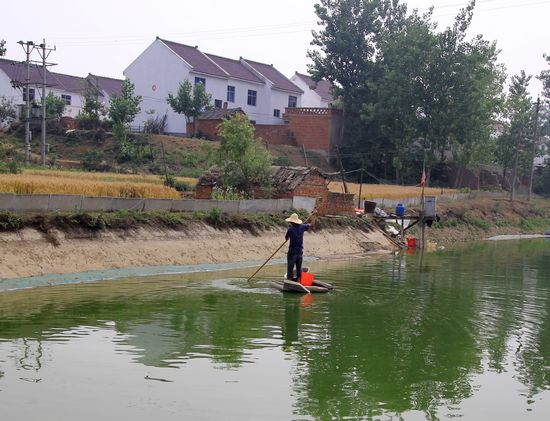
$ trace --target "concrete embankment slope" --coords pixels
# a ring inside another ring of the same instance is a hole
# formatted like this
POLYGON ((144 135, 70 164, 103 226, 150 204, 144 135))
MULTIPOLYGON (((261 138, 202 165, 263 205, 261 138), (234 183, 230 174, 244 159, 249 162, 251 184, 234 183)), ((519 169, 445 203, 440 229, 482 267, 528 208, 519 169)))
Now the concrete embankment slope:
MULTIPOLYGON (((128 231, 74 232, 53 231, 46 234, 31 228, 9 233, 0 233, 0 280, 50 274, 63 274, 102 270, 174 265, 194 265, 252 261, 265 261, 284 241, 285 228, 279 227, 256 234, 237 229, 217 229, 201 223, 197 223, 183 231, 157 227, 153 228, 143 227, 128 231)), ((394 245, 376 228, 368 232, 350 227, 339 227, 305 233, 305 255, 324 258, 350 255, 361 256, 371 252, 393 251, 394 245)), ((284 258, 287 250, 284 246, 274 258, 284 258)))

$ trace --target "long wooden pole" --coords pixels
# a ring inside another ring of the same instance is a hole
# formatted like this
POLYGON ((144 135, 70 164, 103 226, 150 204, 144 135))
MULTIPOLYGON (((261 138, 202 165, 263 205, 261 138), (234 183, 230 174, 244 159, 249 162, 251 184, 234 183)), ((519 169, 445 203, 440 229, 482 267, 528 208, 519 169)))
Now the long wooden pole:
POLYGON ((289 240, 285 240, 269 258, 250 276, 247 280, 248 283, 265 265, 273 258, 273 257, 288 241, 289 240))

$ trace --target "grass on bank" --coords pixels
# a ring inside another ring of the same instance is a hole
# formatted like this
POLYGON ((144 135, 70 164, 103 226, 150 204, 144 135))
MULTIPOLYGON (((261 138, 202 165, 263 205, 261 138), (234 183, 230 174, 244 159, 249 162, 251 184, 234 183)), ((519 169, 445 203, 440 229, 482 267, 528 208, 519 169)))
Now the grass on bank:
MULTIPOLYGON (((292 210, 286 213, 276 214, 259 213, 255 214, 231 214, 223 213, 218 207, 208 211, 180 212, 153 211, 151 212, 122 210, 110 212, 69 212, 42 214, 17 214, 7 211, 0 211, 0 232, 16 232, 26 228, 34 228, 43 233, 56 245, 57 241, 54 229, 65 232, 78 231, 86 231, 99 232, 107 230, 131 230, 142 227, 147 228, 186 230, 193 224, 204 223, 217 229, 236 229, 258 235, 267 230, 277 227, 285 227, 289 224, 284 220, 292 212, 297 212, 301 218, 305 220, 309 218, 309 213, 299 210, 292 210)), ((351 227, 369 232, 372 228, 367 220, 359 218, 340 218, 336 219, 319 217, 316 229, 343 227, 351 227)))
MULTIPOLYGON (((98 197, 102 196, 140 198, 159 198, 176 199, 181 197, 180 193, 174 188, 163 185, 163 177, 152 175, 140 175, 109 173, 99 173, 79 171, 72 171, 28 169, 19 174, 3 174, 0 178, 0 193, 29 194, 73 194, 98 197)), ((196 180, 192 178, 176 177, 176 181, 191 186, 196 185, 196 180)))

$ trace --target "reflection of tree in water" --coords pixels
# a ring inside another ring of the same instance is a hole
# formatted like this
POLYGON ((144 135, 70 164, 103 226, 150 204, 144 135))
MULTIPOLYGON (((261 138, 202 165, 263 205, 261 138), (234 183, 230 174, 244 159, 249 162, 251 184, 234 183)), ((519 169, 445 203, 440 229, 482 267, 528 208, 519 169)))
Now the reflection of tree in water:
MULTIPOLYGON (((427 414, 434 413, 442 402, 451 402, 463 399, 471 394, 469 375, 479 368, 479 351, 472 333, 473 323, 467 315, 474 305, 471 295, 456 296, 459 302, 443 314, 440 304, 441 300, 447 300, 451 291, 433 288, 431 284, 437 281, 435 273, 428 273, 420 280, 416 280, 416 291, 400 287, 384 289, 382 296, 375 297, 379 305, 365 306, 361 297, 332 302, 326 328, 329 338, 326 344, 304 351, 309 362, 307 371, 301 379, 306 396, 299 397, 301 412, 315 414, 316 419, 342 419, 346 417, 373 417, 386 412, 402 413, 412 409, 423 411, 427 414)), ((369 279, 359 279, 355 283, 369 282, 369 279)))
POLYGON ((526 255, 537 260, 533 265, 528 258, 524 266, 526 268, 535 267, 539 270, 535 272, 528 269, 524 270, 523 284, 527 284, 530 288, 526 288, 524 299, 526 303, 521 314, 522 332, 520 343, 516 349, 518 370, 520 374, 520 380, 529 387, 529 393, 528 400, 539 392, 550 389, 550 280, 548 275, 550 271, 550 260, 547 252, 542 255, 538 253, 534 255, 528 250, 526 255))

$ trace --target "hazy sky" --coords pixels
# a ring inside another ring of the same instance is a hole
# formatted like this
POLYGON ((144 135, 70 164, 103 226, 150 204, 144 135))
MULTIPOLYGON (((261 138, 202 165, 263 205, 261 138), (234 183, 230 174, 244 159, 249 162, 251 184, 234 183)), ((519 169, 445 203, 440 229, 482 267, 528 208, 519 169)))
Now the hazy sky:
MULTIPOLYGON (((25 56, 18 40, 40 42, 45 38, 48 45, 57 47, 48 60, 58 64, 53 71, 85 77, 89 73, 121 78, 123 71, 157 36, 190 45, 198 45, 201 51, 236 59, 241 57, 272 64, 290 78, 295 71, 306 72, 308 60, 306 53, 312 38, 311 31, 317 25, 313 6, 317 0, 203 0, 199 1, 175 0, 98 0, 87 2, 68 0, 52 0, 48 1, 26 0, 23 8, 21 1, 2 1, 0 8, 0 38, 7 41, 7 59, 24 60, 25 56)), ((494 40, 502 51, 499 57, 511 75, 523 69, 529 74, 536 75, 547 66, 542 56, 545 52, 550 54, 550 0, 478 0, 470 35, 483 34, 486 39, 494 40)), ((429 6, 434 5, 434 18, 442 29, 450 24, 459 9, 467 4, 467 0, 405 0, 409 7, 425 11, 429 6)), ((536 96, 542 87, 534 77, 530 91, 536 96)), ((40 59, 35 52, 34 59, 40 59)))

